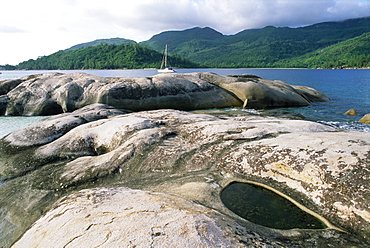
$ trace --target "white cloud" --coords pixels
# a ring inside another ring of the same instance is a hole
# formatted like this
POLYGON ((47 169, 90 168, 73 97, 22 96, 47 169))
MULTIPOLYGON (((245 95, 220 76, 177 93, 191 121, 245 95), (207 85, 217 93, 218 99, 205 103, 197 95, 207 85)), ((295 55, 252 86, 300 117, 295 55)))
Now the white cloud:
POLYGON ((366 16, 370 16, 370 0, 227 0, 135 0, 131 1, 113 0, 32 0, 13 0, 2 3, 2 13, 0 17, 0 64, 10 63, 15 64, 42 55, 47 55, 59 50, 64 49, 76 44, 102 38, 121 37, 138 41, 147 40, 153 35, 166 30, 179 30, 198 26, 202 27, 209 26, 225 34, 233 34, 245 29, 254 28, 260 28, 268 25, 279 26, 302 26, 324 21, 333 21, 366 16))
POLYGON ((24 31, 14 26, 12 26, 0 24, 0 33, 20 33, 24 32, 24 31))

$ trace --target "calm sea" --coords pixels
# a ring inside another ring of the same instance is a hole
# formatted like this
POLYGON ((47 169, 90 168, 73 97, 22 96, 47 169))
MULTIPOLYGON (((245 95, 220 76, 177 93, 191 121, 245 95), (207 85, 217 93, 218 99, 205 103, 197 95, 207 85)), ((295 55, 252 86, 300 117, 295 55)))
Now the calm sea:
MULTIPOLYGON (((370 70, 327 70, 305 69, 178 69, 178 73, 197 72, 213 72, 221 75, 240 74, 253 74, 269 80, 281 80, 293 85, 302 85, 314 88, 325 94, 332 101, 323 103, 315 103, 307 107, 300 107, 279 109, 277 110, 290 112, 303 115, 306 119, 345 129, 349 129, 370 132, 370 125, 358 123, 359 119, 366 114, 370 113, 370 70), (352 108, 356 110, 358 115, 353 117, 342 114, 352 108)), ((64 73, 83 72, 105 77, 147 77, 157 74, 156 69, 145 69, 143 70, 88 70, 58 71, 64 73)), ((0 117, 0 138, 9 133, 45 117, 0 117)), ((0 80, 20 78, 27 75, 43 73, 51 71, 3 71, 0 75, 0 80)))

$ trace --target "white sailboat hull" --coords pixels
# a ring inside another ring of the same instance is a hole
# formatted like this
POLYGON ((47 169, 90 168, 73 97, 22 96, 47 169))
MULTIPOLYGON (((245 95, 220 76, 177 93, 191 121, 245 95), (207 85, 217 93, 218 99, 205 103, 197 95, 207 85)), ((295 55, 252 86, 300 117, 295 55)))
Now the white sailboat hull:
POLYGON ((171 73, 176 72, 174 69, 170 68, 166 68, 162 69, 158 69, 158 72, 161 73, 171 73))

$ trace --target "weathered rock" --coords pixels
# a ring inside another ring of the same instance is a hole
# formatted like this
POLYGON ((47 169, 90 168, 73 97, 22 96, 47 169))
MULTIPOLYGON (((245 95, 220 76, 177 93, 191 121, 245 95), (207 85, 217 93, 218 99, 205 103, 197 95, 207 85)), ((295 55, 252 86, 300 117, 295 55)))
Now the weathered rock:
POLYGON ((7 95, 3 95, 1 96, 0 97, 0 115, 5 115, 6 113, 7 106, 9 102, 9 99, 7 95))
POLYGON ((93 103, 104 103, 119 109, 125 109, 135 111, 169 108, 183 110, 188 110, 233 107, 240 107, 244 106, 254 108, 262 108, 292 106, 306 106, 311 101, 324 101, 328 100, 325 96, 311 88, 303 87, 297 88, 280 81, 271 81, 249 76, 221 76, 210 73, 160 74, 146 78, 106 78, 80 73, 65 74, 57 73, 50 73, 34 76, 26 79, 6 94, 6 98, 0 100, 0 113, 7 115, 51 115, 66 112, 70 112, 93 103))
POLYGON ((370 114, 367 114, 363 116, 359 121, 361 123, 366 124, 370 124, 370 114))
MULTIPOLYGON (((41 164, 53 159, 53 157, 46 161, 44 159, 40 158, 34 161, 28 161, 28 156, 19 153, 20 150, 24 150, 28 148, 37 146, 49 143, 59 138, 76 127, 77 127, 83 124, 119 115, 121 116, 128 112, 118 110, 103 104, 94 104, 82 108, 71 113, 66 113, 50 117, 34 123, 22 129, 20 129, 10 134, 3 138, 3 142, 0 146, 7 150, 7 155, 18 157, 17 161, 19 162, 18 166, 13 165, 9 168, 6 163, 0 167, 0 179, 2 174, 7 174, 8 178, 16 177, 34 169, 41 164)), ((108 130, 101 130, 100 135, 104 135, 108 130)), ((85 148, 81 145, 80 150, 85 148)), ((91 154, 96 154, 95 151, 91 154)), ((66 156, 70 155, 64 154, 66 156)))
POLYGON ((222 218, 232 227, 237 224, 227 218, 232 217, 248 230, 258 234, 271 244, 278 240, 285 247, 321 247, 325 246, 346 247, 350 246, 365 247, 370 241, 370 218, 368 197, 370 172, 367 167, 370 162, 370 134, 356 131, 342 131, 317 123, 299 120, 291 120, 243 115, 227 116, 227 112, 220 117, 204 114, 196 114, 173 110, 155 110, 122 115, 79 125, 53 141, 31 148, 25 142, 24 150, 12 155, 8 152, 12 147, 4 138, 0 141, 3 145, 0 151, 0 174, 3 179, 14 178, 0 187, 0 218, 1 228, 9 231, 0 233, 3 246, 15 240, 58 198, 84 188, 121 186, 171 194, 216 210, 226 215, 222 218), (333 229, 317 230, 275 230, 257 225, 241 219, 224 207, 219 197, 222 188, 231 182, 250 180, 268 185, 284 193, 329 220, 333 225, 345 230, 348 234, 333 229))
POLYGON ((160 193, 153 193, 123 188, 101 188, 81 191, 59 201, 53 209, 35 223, 13 247, 78 247, 185 247, 257 247, 281 247, 280 243, 261 236, 236 223, 231 225, 234 221, 230 218, 208 208, 171 195, 160 193))
POLYGON ((353 109, 351 109, 347 111, 343 114, 345 114, 350 116, 354 116, 357 115, 357 112, 353 109))
POLYGON ((159 75, 149 78, 106 78, 80 73, 64 74, 54 73, 40 75, 36 78, 24 82, 7 94, 9 98, 6 111, 6 115, 50 115, 65 112, 69 112, 94 103, 105 103, 120 109, 125 109, 137 111, 149 109, 166 108, 189 109, 223 107, 241 105, 241 103, 227 92, 225 90, 201 80, 193 75, 181 74, 168 75, 164 74, 159 75))
POLYGON ((322 93, 310 87, 305 86, 301 86, 293 85, 292 86, 296 92, 306 99, 309 102, 326 102, 331 100, 328 98, 322 93))
POLYGON ((37 77, 37 75, 29 75, 31 76, 26 76, 19 79, 13 79, 0 81, 0 96, 3 95, 7 94, 10 91, 25 81, 29 80, 35 77, 37 77))
POLYGON ((16 147, 27 147, 41 145, 48 143, 58 138, 74 128, 82 124, 119 115, 125 114, 126 112, 113 108, 103 104, 93 104, 75 111, 72 113, 66 113, 59 115, 46 118, 38 122, 32 124, 22 129, 15 131, 3 139, 9 146, 16 147))
POLYGON ((305 106, 309 105, 309 102, 320 101, 327 101, 328 99, 322 94, 311 88, 302 86, 293 86, 281 81, 275 81, 265 80, 255 76, 247 75, 237 75, 226 77, 215 74, 207 73, 203 73, 199 75, 201 79, 217 85, 231 92, 244 103, 243 107, 258 108, 283 107, 288 106, 305 106))

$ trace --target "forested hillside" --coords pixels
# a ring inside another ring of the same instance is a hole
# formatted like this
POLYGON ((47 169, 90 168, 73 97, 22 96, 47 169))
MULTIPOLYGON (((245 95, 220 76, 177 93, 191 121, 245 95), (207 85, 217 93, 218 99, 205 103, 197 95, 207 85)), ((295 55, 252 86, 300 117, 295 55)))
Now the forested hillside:
POLYGON ((170 51, 195 61, 211 67, 275 67, 278 61, 280 66, 287 67, 281 61, 286 61, 303 55, 358 36, 370 31, 370 17, 346 20, 341 22, 328 22, 316 24, 310 26, 297 28, 287 28, 289 27, 278 28, 270 26, 260 29, 253 29, 245 30, 234 35, 223 35, 213 29, 207 28, 194 28, 182 31, 169 31, 153 36, 150 40, 140 43, 148 46, 154 49, 158 50, 166 44, 170 46, 170 51))
POLYGON ((158 68, 160 64, 163 50, 166 44, 169 46, 170 65, 174 67, 189 68, 203 67, 228 68, 247 68, 256 67, 273 68, 277 67, 316 68, 368 67, 370 46, 369 38, 370 28, 370 17, 366 17, 336 22, 324 22, 305 27, 293 28, 283 27, 279 28, 270 26, 260 29, 251 29, 242 31, 234 35, 225 35, 209 27, 203 28, 198 27, 180 31, 168 31, 155 35, 151 39, 138 44, 134 41, 120 38, 98 40, 74 46, 64 51, 60 51, 48 56, 41 57, 36 60, 25 61, 16 66, 17 69, 108 69, 131 68, 158 68))
POLYGON ((72 46, 64 51, 80 49, 85 47, 103 45, 103 44, 112 45, 119 45, 124 44, 137 43, 134 41, 129 39, 119 38, 112 38, 108 39, 100 39, 89 42, 84 43, 72 46))
POLYGON ((315 51, 293 59, 280 61, 274 64, 274 66, 279 67, 293 67, 316 68, 359 68, 370 67, 370 32, 364 34, 359 36, 315 51))
MULTIPOLYGON (((121 69, 126 68, 130 69, 137 68, 157 68, 160 66, 162 58, 162 54, 156 51, 143 46, 138 45, 134 43, 129 44, 115 45, 105 45, 91 46, 75 50, 64 51, 60 51, 50 55, 41 57, 35 60, 29 60, 21 63, 16 67, 19 69, 31 69, 35 70, 40 69, 63 69, 67 70, 74 69, 121 69)), ((175 55, 169 57, 169 59, 171 66, 189 68, 199 67, 199 65, 181 57, 175 55)))

